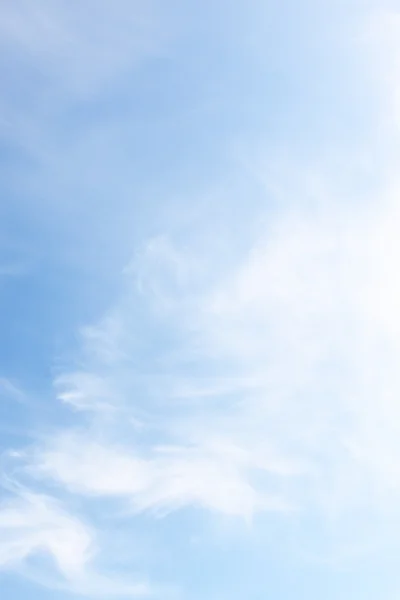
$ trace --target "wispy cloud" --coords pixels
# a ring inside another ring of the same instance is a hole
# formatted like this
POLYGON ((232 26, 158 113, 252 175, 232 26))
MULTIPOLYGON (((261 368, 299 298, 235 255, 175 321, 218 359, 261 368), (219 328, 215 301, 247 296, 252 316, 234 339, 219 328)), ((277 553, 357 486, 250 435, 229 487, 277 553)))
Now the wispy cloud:
POLYGON ((397 308, 398 296, 397 258, 399 251, 396 232, 399 218, 392 191, 382 187, 362 214, 338 201, 305 212, 303 200, 310 190, 299 190, 295 201, 270 219, 266 230, 237 264, 218 283, 193 294, 190 289, 191 265, 203 260, 212 271, 212 258, 204 247, 201 256, 191 256, 186 243, 178 264, 160 261, 158 277, 151 271, 158 288, 147 290, 145 300, 152 308, 146 318, 149 324, 154 317, 164 324, 166 343, 159 347, 159 339, 137 339, 144 325, 136 320, 141 300, 131 290, 115 310, 123 335, 109 329, 107 338, 101 322, 98 336, 92 336, 101 344, 90 358, 91 370, 65 376, 62 399, 95 410, 105 397, 116 413, 104 428, 113 439, 121 422, 132 417, 132 437, 137 418, 144 429, 149 428, 150 439, 107 449, 71 438, 43 452, 41 469, 74 490, 132 497, 139 507, 197 504, 244 516, 264 508, 294 506, 306 508, 297 492, 298 477, 306 478, 313 489, 307 502, 337 502, 337 508, 372 502, 374 510, 381 508, 365 490, 375 483, 392 494, 393 474, 375 464, 388 465, 400 451, 389 439, 396 439, 396 406, 394 398, 398 385, 396 366, 399 357, 397 308), (339 485, 344 471, 358 473, 364 469, 363 482, 351 492, 339 485), (108 361, 101 349, 103 343, 117 348, 120 359, 108 361), (283 485, 287 493, 280 502, 268 503, 267 497, 280 498, 283 485), (143 360, 143 348, 151 343, 147 360, 143 360), (182 274, 182 263, 188 276, 188 288, 182 274), (267 473, 260 484, 257 470, 267 473), (102 465, 103 479, 96 465, 102 465), (287 478, 293 482, 288 491, 287 478))
POLYGON ((3 500, 0 509, 0 568, 15 569, 43 585, 90 596, 120 596, 148 595, 149 589, 146 583, 133 583, 125 582, 96 573, 92 565, 98 551, 94 531, 81 520, 67 512, 60 503, 48 496, 20 490, 7 500, 3 500), (46 563, 47 558, 51 559, 54 569, 49 569, 46 563))
POLYGON ((92 535, 89 529, 81 522, 67 513, 52 499, 48 497, 25 492, 18 497, 8 501, 3 501, 0 512, 1 543, 0 562, 2 566, 19 566, 20 562, 37 553, 46 553, 54 560, 56 567, 64 578, 68 580, 74 580, 81 577, 93 556, 94 550, 92 535))
POLYGON ((2 397, 6 396, 12 399, 16 399, 18 401, 24 398, 25 394, 17 385, 8 379, 0 376, 0 393, 2 397))
POLYGON ((399 41, 400 21, 399 11, 388 8, 382 7, 369 14, 362 28, 361 40, 364 42, 364 46, 367 50, 369 66, 374 72, 379 82, 375 92, 386 107, 387 114, 384 121, 386 135, 389 128, 395 124, 398 131, 399 123, 399 106, 400 102, 399 79, 400 49, 399 41))
POLYGON ((255 510, 264 509, 282 510, 287 507, 277 498, 259 495, 246 479, 245 470, 250 458, 242 449, 224 442, 210 441, 208 447, 179 445, 152 448, 150 457, 143 457, 144 451, 129 445, 101 444, 86 434, 84 438, 72 434, 56 441, 37 456, 37 465, 32 469, 35 475, 50 478, 64 486, 71 491, 89 496, 117 497, 127 500, 133 512, 150 511, 160 515, 187 506, 199 507, 235 516, 251 517, 255 510))
MULTIPOLYGON (((250 527, 254 521, 266 537, 265 520, 272 516, 290 522, 326 531, 315 536, 331 555, 347 556, 370 549, 364 535, 379 525, 388 544, 399 532, 386 527, 391 515, 398 519, 400 440, 399 408, 400 305, 400 218, 396 112, 381 109, 393 104, 398 86, 393 66, 381 75, 370 68, 370 81, 379 84, 379 107, 360 145, 352 139, 313 159, 288 150, 284 160, 261 132, 252 140, 229 147, 229 168, 211 194, 218 209, 210 209, 209 197, 189 217, 185 202, 171 202, 180 219, 166 219, 158 234, 143 243, 121 275, 121 285, 105 313, 80 329, 73 360, 60 360, 52 386, 62 418, 23 449, 7 452, 7 492, 0 507, 0 567, 17 570, 46 584, 78 594, 130 597, 154 592, 153 585, 123 579, 124 567, 109 575, 108 538, 100 533, 105 518, 112 529, 149 527, 161 516, 182 520, 185 534, 199 515, 232 523, 242 520, 250 527), (257 187, 257 202, 251 195, 257 187)), ((154 52, 151 7, 119 1, 112 16, 105 5, 88 2, 81 10, 59 2, 55 9, 43 0, 34 6, 7 3, 2 18, 5 42, 40 63, 44 79, 52 81, 50 97, 83 99, 126 71, 145 53, 154 52)), ((374 43, 385 53, 380 30, 397 29, 397 13, 371 21, 359 55, 374 43)), ((0 380, 0 393, 18 398, 19 389, 6 379, 0 380)), ((396 39, 390 45, 388 62, 398 63, 396 39)), ((104 215, 109 215, 115 206, 109 200, 104 215)), ((91 176, 98 186, 97 165, 91 176)), ((96 133, 88 144, 96 150, 96 133)), ((91 229, 83 228, 86 239, 91 239, 91 229)))
MULTIPOLYGON (((94 412, 84 436, 72 432, 55 437, 34 456, 34 475, 50 478, 74 492, 89 496, 112 496, 128 502, 134 512, 152 510, 166 514, 185 505, 250 518, 262 510, 314 512, 336 520, 338 528, 356 510, 369 515, 384 519, 395 508, 400 490, 396 467, 399 455, 397 396, 400 392, 397 365, 400 358, 398 306, 399 295, 398 258, 400 254, 397 232, 400 220, 397 180, 384 177, 361 209, 355 203, 348 205, 326 179, 324 202, 308 202, 315 189, 304 184, 273 216, 256 213, 266 226, 235 264, 199 289, 193 288, 192 270, 213 271, 215 256, 205 248, 192 247, 190 242, 199 232, 189 228, 175 245, 172 239, 156 261, 153 242, 141 256, 139 270, 128 272, 125 294, 98 325, 83 331, 83 356, 89 368, 64 375, 61 399, 94 412), (103 398, 112 412, 104 416, 103 398), (118 329, 107 325, 118 321, 118 329)), ((285 195, 287 170, 281 183, 281 194, 285 195)))

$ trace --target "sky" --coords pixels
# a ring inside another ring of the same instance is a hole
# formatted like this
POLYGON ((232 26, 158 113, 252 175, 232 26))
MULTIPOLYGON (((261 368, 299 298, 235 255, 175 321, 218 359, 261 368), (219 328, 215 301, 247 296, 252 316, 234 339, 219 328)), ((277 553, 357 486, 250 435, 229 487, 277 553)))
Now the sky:
POLYGON ((0 577, 0 596, 10 600, 145 599, 176 600, 321 600, 400 600, 400 281, 400 2, 396 0, 123 0, 2 0, 0 10, 0 577))

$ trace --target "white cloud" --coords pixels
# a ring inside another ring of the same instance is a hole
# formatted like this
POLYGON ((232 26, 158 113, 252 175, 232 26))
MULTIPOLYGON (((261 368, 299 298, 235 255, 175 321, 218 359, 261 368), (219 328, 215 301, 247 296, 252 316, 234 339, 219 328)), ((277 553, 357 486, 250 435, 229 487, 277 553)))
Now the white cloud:
POLYGON ((380 7, 379 9, 371 12, 363 25, 361 37, 365 54, 368 58, 367 69, 373 73, 376 82, 375 91, 384 106, 381 115, 386 137, 395 123, 398 132, 400 125, 400 80, 399 76, 400 60, 400 12, 397 7, 380 7))
MULTIPOLYGON (((35 470, 78 493, 126 498, 137 511, 150 509, 165 512, 189 505, 247 518, 262 509, 313 508, 341 516, 359 506, 381 515, 400 492, 395 466, 400 456, 396 395, 400 393, 397 366, 400 356, 400 321, 398 317, 400 247, 397 236, 400 219, 396 181, 385 182, 363 207, 345 205, 331 193, 321 207, 307 208, 308 187, 298 188, 297 197, 265 221, 265 229, 237 264, 202 289, 193 289, 191 263, 213 269, 214 257, 205 249, 191 248, 189 230, 181 253, 179 245, 169 252, 173 262, 150 253, 152 286, 143 286, 143 277, 137 295, 129 282, 127 294, 110 313, 119 322, 119 329, 104 327, 104 322, 90 328, 90 343, 117 349, 112 355, 88 351, 88 371, 65 375, 62 399, 95 409, 94 421, 104 437, 100 443, 90 427, 86 432, 87 439, 65 436, 57 437, 35 457, 35 470), (150 332, 152 314, 160 325, 158 335, 168 334, 161 345, 156 334, 144 358, 137 338, 150 332), (96 407, 105 396, 115 412, 109 421, 96 416, 96 407), (150 310, 146 317, 138 309, 141 293, 150 310), (122 441, 115 447, 120 431, 124 432, 122 441), (141 432, 135 430, 139 413, 141 432)), ((143 254, 141 268, 145 274, 148 255, 143 254)))
POLYGON ((92 558, 95 550, 91 531, 77 519, 69 515, 55 502, 47 497, 30 493, 26 493, 21 496, 2 503, 0 510, 0 563, 2 567, 15 565, 35 554, 43 552, 51 556, 61 574, 68 580, 74 580, 81 577, 92 558))
MULTIPOLYGON (((251 457, 244 451, 232 445, 208 441, 208 447, 184 446, 153 447, 149 458, 142 455, 133 444, 118 445, 94 441, 88 432, 85 436, 74 434, 62 436, 36 455, 35 466, 29 470, 33 475, 49 478, 61 484, 70 491, 90 496, 117 497, 127 500, 134 512, 150 511, 163 514, 188 506, 198 507, 234 516, 249 518, 259 509, 284 510, 289 507, 277 496, 258 493, 247 479, 244 470, 251 457)), ((280 465, 274 469, 283 469, 280 465)))
POLYGON ((247 258, 210 296, 204 310, 201 330, 206 350, 222 362, 227 360, 233 372, 260 376, 261 385, 255 397, 243 400, 238 416, 238 424, 250 419, 252 440, 268 436, 277 453, 295 453, 313 466, 314 503, 323 496, 334 496, 341 511, 358 503, 369 504, 372 510, 385 510, 395 487, 397 499, 400 490, 394 466, 400 458, 400 446, 396 441, 398 434, 398 414, 396 398, 400 391, 397 367, 400 356, 400 335, 398 311, 400 287, 400 249, 397 233, 399 225, 399 188, 390 183, 389 191, 383 186, 372 203, 367 203, 362 211, 344 207, 340 201, 316 214, 298 213, 303 191, 298 191, 296 203, 271 223, 265 238, 257 242, 247 258), (340 486, 344 471, 353 474, 352 490, 340 486), (378 487, 380 492, 366 494, 366 489, 378 487), (349 449, 353 443, 359 450, 358 456, 349 449))
POLYGON ((147 583, 123 581, 97 573, 93 566, 94 561, 98 553, 95 532, 82 521, 68 513, 59 502, 48 496, 20 490, 16 494, 3 501, 0 506, 0 569, 10 569, 19 571, 38 583, 88 596, 127 596, 146 595, 151 592, 147 583), (55 568, 55 572, 42 562, 42 558, 50 558, 55 568))
POLYGON ((113 406, 117 400, 116 390, 111 389, 105 378, 84 372, 75 372, 73 373, 59 376, 54 383, 58 399, 63 402, 78 410, 112 410, 113 406))

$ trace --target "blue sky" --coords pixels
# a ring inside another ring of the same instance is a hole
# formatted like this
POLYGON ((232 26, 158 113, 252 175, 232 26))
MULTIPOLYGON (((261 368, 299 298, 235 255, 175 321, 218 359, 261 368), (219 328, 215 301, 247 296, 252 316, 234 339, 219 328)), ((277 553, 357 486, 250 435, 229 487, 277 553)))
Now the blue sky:
POLYGON ((210 600, 284 598, 340 600, 399 600, 400 586, 397 564, 400 528, 400 315, 400 179, 400 3, 382 0, 230 1, 3 0, 0 15, 0 475, 0 593, 6 600, 88 598, 210 600))

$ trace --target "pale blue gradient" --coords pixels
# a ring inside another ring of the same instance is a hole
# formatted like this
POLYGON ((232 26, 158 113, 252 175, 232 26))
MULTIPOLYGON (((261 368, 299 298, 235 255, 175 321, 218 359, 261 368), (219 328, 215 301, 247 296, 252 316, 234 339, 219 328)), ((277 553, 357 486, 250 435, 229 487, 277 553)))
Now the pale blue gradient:
POLYGON ((400 429, 398 365, 400 326, 397 310, 400 245, 397 241, 400 185, 398 179, 400 59, 400 4, 365 0, 180 1, 6 0, 0 10, 0 471, 0 597, 8 600, 95 597, 145 597, 220 600, 263 599, 398 600, 400 593, 398 569, 400 429))

